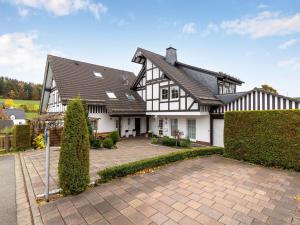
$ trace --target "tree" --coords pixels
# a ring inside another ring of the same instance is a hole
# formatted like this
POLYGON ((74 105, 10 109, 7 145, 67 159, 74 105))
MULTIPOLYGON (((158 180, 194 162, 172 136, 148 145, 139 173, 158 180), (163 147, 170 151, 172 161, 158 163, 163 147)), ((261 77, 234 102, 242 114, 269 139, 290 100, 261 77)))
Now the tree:
POLYGON ((89 137, 90 141, 90 143, 93 138, 93 131, 92 126, 90 120, 88 116, 89 115, 88 108, 88 107, 85 100, 82 100, 82 104, 84 109, 85 114, 85 118, 86 120, 89 133, 89 137))
POLYGON ((266 91, 271 93, 278 94, 277 90, 273 88, 273 87, 266 84, 262 84, 264 85, 261 85, 261 88, 266 91))
POLYGON ((4 103, 5 106, 9 108, 12 108, 14 106, 14 102, 13 99, 6 99, 4 103))
POLYGON ((65 114, 64 123, 64 127, 62 136, 58 170, 59 176, 59 184, 62 189, 64 195, 80 193, 86 189, 88 185, 90 180, 89 173, 89 149, 90 149, 88 129, 83 106, 81 101, 79 97, 69 101, 65 114))
POLYGON ((16 97, 16 94, 14 90, 10 90, 8 94, 8 96, 11 100, 12 99, 16 97))

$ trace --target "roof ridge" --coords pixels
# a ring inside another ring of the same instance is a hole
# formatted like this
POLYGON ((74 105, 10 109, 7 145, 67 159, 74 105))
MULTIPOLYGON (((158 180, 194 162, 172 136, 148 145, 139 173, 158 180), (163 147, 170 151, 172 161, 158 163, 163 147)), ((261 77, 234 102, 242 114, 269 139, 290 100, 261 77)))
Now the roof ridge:
POLYGON ((134 74, 135 76, 134 72, 120 69, 109 67, 93 63, 87 62, 85 62, 81 60, 72 59, 59 56, 55 56, 55 55, 48 54, 47 57, 47 58, 51 57, 50 58, 54 57, 52 58, 57 58, 69 61, 77 62, 91 65, 96 66, 103 67, 105 69, 109 69, 123 72, 130 73, 134 74))

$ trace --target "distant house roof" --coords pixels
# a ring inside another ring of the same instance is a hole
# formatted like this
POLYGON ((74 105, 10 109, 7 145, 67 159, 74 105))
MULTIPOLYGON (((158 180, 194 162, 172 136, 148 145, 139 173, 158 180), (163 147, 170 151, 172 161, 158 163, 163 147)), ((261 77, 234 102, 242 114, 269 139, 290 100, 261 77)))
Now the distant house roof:
POLYGON ((6 116, 10 118, 12 116, 14 116, 16 120, 17 119, 25 119, 25 111, 22 109, 17 109, 5 108, 7 109, 3 109, 3 111, 6 115, 6 116))
POLYGON ((4 128, 13 126, 13 121, 11 120, 0 120, 0 130, 4 129, 4 128))
MULTIPOLYGON (((137 93, 130 89, 132 83, 135 79, 135 75, 131 72, 106 67, 70 59, 63 58, 55 56, 48 55, 47 59, 47 63, 53 74, 53 78, 55 81, 63 104, 66 104, 69 99, 72 99, 79 95, 83 99, 89 104, 101 104, 106 105, 107 109, 110 114, 116 114, 124 112, 128 112, 131 114, 138 114, 145 113, 145 103, 137 93), (106 92, 113 92, 116 98, 109 98, 106 92), (134 100, 130 100, 127 98, 126 93, 134 96, 134 100)), ((48 78, 45 76, 43 91, 50 91, 50 87, 45 86, 48 78)), ((42 96, 42 106, 44 100, 42 96)), ((48 69, 46 67, 46 75, 48 69)))
MULTIPOLYGON (((149 59, 153 63, 169 78, 177 83, 183 89, 189 93, 197 100, 202 104, 219 105, 223 103, 215 96, 217 94, 212 90, 210 89, 208 84, 200 79, 199 79, 199 74, 192 73, 191 71, 194 71, 208 75, 214 76, 215 78, 229 80, 239 85, 243 83, 242 81, 238 79, 224 73, 211 71, 189 65, 176 61, 174 65, 172 65, 165 60, 167 59, 163 56, 147 50, 140 48, 138 48, 132 60, 134 62, 145 62, 139 59, 144 57, 149 59), (185 68, 190 69, 185 71, 185 68)), ((139 82, 138 77, 132 86, 134 87, 139 82)), ((214 86, 217 87, 217 81, 215 81, 214 86)))

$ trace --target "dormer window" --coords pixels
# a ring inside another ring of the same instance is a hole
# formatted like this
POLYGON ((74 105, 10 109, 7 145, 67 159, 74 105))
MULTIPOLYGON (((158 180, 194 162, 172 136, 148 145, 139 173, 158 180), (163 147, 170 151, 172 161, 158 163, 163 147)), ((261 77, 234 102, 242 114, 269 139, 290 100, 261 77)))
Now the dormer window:
POLYGON ((116 94, 115 96, 114 92, 106 92, 107 96, 111 99, 117 99, 116 94))
POLYGON ((96 77, 103 78, 102 74, 100 72, 96 72, 94 71, 93 73, 96 77))

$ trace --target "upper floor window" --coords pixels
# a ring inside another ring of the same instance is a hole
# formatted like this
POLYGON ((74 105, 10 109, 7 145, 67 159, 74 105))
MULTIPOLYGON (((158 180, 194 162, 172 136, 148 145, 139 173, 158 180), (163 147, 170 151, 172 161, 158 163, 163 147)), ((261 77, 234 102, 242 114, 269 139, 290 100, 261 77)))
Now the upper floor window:
POLYGON ((231 94, 236 92, 236 86, 237 85, 233 84, 226 82, 222 83, 224 82, 219 82, 218 84, 219 94, 231 94))
POLYGON ((167 88, 162 88, 161 91, 161 100, 168 100, 168 88, 166 87, 167 88))
POLYGON ((175 87, 172 87, 171 90, 171 99, 178 99, 179 97, 179 89, 176 85, 175 87))
POLYGON ((113 93, 115 92, 106 92, 107 96, 112 99, 116 99, 117 98, 115 94, 113 93))

